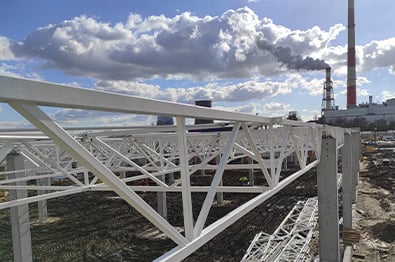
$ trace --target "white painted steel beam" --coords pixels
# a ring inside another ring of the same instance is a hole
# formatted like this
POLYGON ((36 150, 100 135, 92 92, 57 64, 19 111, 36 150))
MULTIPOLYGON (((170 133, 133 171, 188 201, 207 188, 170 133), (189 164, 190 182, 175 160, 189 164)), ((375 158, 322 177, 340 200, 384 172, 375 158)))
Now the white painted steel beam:
POLYGON ((180 261, 195 251, 242 217, 246 214, 271 197, 277 193, 290 183, 299 177, 312 168, 318 165, 319 162, 317 160, 307 165, 305 169, 297 172, 286 178, 280 182, 277 186, 272 189, 257 196, 229 213, 222 218, 218 220, 204 229, 199 237, 195 238, 191 243, 183 247, 177 247, 166 253, 154 261, 180 261))
POLYGON ((230 135, 221 157, 220 161, 219 166, 212 180, 210 189, 207 194, 196 222, 194 230, 194 236, 196 237, 200 235, 204 226, 214 198, 218 187, 221 180, 225 165, 228 160, 231 150, 235 141, 240 128, 240 123, 237 121, 233 127, 231 135, 230 135))
POLYGON ((118 157, 122 159, 125 163, 129 164, 134 167, 143 174, 154 181, 159 185, 166 187, 168 187, 166 184, 159 179, 154 176, 150 173, 145 170, 132 161, 110 146, 108 145, 98 138, 95 138, 93 141, 98 143, 105 148, 110 151, 118 157))
POLYGON ((150 206, 143 200, 124 183, 119 180, 113 173, 92 155, 59 126, 55 123, 37 107, 32 105, 24 105, 12 102, 10 105, 33 124, 45 133, 49 137, 67 151, 71 155, 78 160, 95 173, 95 175, 105 182, 109 186, 120 196, 127 202, 137 210, 151 222, 155 225, 170 238, 179 245, 183 246, 188 242, 181 234, 164 219, 150 206))
MULTIPOLYGON (((178 246, 160 258, 165 261, 180 260, 186 257, 247 213, 319 163, 322 132, 336 136, 337 148, 343 147, 344 135, 343 129, 275 118, 244 114, 188 105, 141 98, 5 76, 0 76, 0 102, 7 102, 40 130, 0 130, 0 147, 8 144, 24 153, 26 158, 38 167, 52 173, 24 178, 23 181, 36 181, 44 177, 74 180, 76 186, 69 188, 46 185, 12 186, 10 178, 0 181, 0 189, 38 191, 44 189, 52 192, 15 201, 0 203, 0 209, 85 191, 114 191, 174 241, 178 246), (38 108, 39 105, 147 115, 168 115, 176 117, 177 125, 166 127, 103 127, 63 129, 38 108), (136 194, 137 191, 158 192, 178 192, 182 194, 185 236, 182 235, 136 194), (219 192, 256 193, 257 196, 210 225, 205 225, 214 195, 219 192), (261 169, 267 185, 248 187, 226 186, 219 185, 225 170, 247 170, 252 168, 261 169), (195 225, 193 225, 191 192, 207 192, 207 196, 195 225), (281 175, 281 167, 284 160, 293 154, 297 156, 300 167, 292 174, 284 179, 281 175), (211 185, 191 186, 190 181, 192 177, 206 170, 215 171, 211 185), (202 126, 186 126, 185 117, 219 120, 229 122, 202 126), (158 178, 164 176, 171 176, 180 171, 181 177, 169 186, 158 178), (127 186, 126 182, 137 182, 146 178, 155 181, 156 185, 137 185, 127 186), (309 152, 314 152, 316 159, 308 162, 309 152), (217 130, 222 127, 233 128, 233 132, 217 130), (200 132, 206 128, 216 128, 215 132, 200 132), (257 163, 245 163, 242 159, 253 159, 257 163), (211 163, 219 156, 223 156, 220 163, 211 163), (96 177, 88 176, 88 172, 92 172, 96 177), (121 177, 117 177, 113 172, 119 172, 121 177), (104 183, 98 184, 99 177, 104 183), (270 127, 267 131, 264 126, 270 127)), ((295 237, 295 243, 301 239, 295 237)))
POLYGON ((178 116, 194 118, 212 119, 230 121, 238 121, 241 119, 246 122, 268 123, 281 124, 281 118, 268 118, 260 116, 225 111, 184 104, 162 101, 112 93, 92 90, 80 88, 64 85, 0 75, 0 102, 7 102, 18 101, 25 103, 54 107, 77 108, 91 110, 96 110, 112 112, 154 115, 163 115, 178 116))
POLYGON ((188 165, 188 148, 186 132, 185 125, 185 118, 177 116, 176 120, 177 128, 178 148, 179 152, 180 170, 182 190, 182 194, 183 212, 184 224, 185 236, 190 242, 194 238, 193 229, 192 199, 191 197, 190 182, 190 175, 188 165))

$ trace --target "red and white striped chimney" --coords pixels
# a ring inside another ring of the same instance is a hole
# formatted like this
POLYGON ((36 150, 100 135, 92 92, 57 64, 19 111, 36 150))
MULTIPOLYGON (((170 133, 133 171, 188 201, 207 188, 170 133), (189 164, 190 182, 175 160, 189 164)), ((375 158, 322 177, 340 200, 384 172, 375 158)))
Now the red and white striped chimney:
POLYGON ((355 46, 355 19, 354 4, 354 0, 348 0, 348 42, 347 71, 347 109, 352 108, 356 106, 356 69, 355 46))

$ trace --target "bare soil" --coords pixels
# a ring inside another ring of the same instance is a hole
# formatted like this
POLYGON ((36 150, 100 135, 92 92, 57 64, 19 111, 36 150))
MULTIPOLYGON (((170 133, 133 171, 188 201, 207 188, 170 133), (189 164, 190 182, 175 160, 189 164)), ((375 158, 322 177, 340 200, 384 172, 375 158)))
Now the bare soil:
MULTIPOLYGON (((143 217, 122 200, 112 193, 106 192, 87 192, 79 194, 48 200, 48 212, 50 217, 47 223, 41 224, 37 222, 37 211, 36 204, 30 204, 30 215, 32 223, 31 230, 34 261, 151 261, 176 246, 159 232, 143 217)), ((245 216, 187 258, 184 261, 240 261, 254 236, 260 231, 272 233, 298 200, 305 200, 310 197, 316 196, 316 175, 314 171, 304 175, 245 216)), ((225 201, 221 204, 214 204, 208 218, 208 225, 252 198, 253 194, 224 194, 225 201)), ((11 229, 8 209, 0 211, 0 261, 12 261, 12 254, 11 229)), ((182 229, 183 222, 180 193, 168 193, 168 220, 172 225, 182 229)), ((197 218, 200 206, 204 199, 205 194, 193 193, 193 217, 197 218)), ((141 193, 140 195, 153 206, 156 206, 156 193, 141 193)), ((239 172, 225 175, 231 180, 223 183, 238 183, 238 178, 243 174, 239 172)), ((192 183, 197 183, 208 176, 201 177, 198 176, 192 179, 192 183)), ((256 180, 259 184, 262 174, 256 173, 256 180)))
POLYGON ((354 247, 354 256, 353 261, 395 261, 395 198, 394 194, 395 184, 395 153, 393 149, 387 148, 374 148, 370 147, 364 149, 362 167, 360 173, 360 178, 358 186, 358 192, 356 208, 356 212, 354 216, 355 228, 361 232, 361 239, 354 247))

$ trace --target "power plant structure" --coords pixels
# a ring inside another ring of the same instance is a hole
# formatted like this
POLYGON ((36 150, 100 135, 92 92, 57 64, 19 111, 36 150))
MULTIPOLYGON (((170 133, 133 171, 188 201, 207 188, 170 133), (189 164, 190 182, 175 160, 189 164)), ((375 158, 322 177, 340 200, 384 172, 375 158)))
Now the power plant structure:
POLYGON ((348 44, 347 67, 347 110, 339 110, 339 107, 335 105, 334 101, 333 84, 331 78, 331 68, 326 68, 326 80, 324 84, 322 107, 322 116, 319 122, 344 127, 359 127, 363 130, 384 129, 389 129, 395 127, 395 98, 390 99, 380 104, 374 103, 371 95, 368 102, 357 104, 356 93, 356 67, 355 44, 355 23, 354 0, 348 0, 348 44))
MULTIPOLYGON (((106 252, 118 258, 127 252, 128 258, 139 258, 153 248, 154 235, 167 241, 160 244, 161 250, 152 252, 156 261, 182 261, 213 240, 208 248, 223 245, 213 241, 222 233, 232 230, 239 221, 245 229, 257 229, 256 222, 263 219, 265 224, 278 222, 278 215, 286 207, 266 202, 308 173, 315 175, 317 198, 297 203, 272 234, 257 233, 242 261, 308 261, 313 257, 325 261, 352 261, 353 245, 360 240, 349 236, 356 233, 354 216, 356 206, 360 164, 361 138, 359 129, 342 128, 275 117, 269 117, 226 111, 210 108, 208 100, 199 106, 149 99, 15 77, 0 75, 0 102, 7 104, 38 129, 31 130, 0 130, 0 187, 0 191, 9 194, 0 204, 0 210, 9 208, 10 232, 14 261, 33 261, 34 256, 42 255, 31 246, 36 242, 45 247, 31 231, 30 205, 34 203, 39 223, 48 222, 48 206, 53 207, 55 203, 47 200, 80 194, 79 201, 73 201, 69 213, 82 208, 81 202, 86 199, 90 201, 89 209, 84 210, 84 215, 73 220, 73 226, 93 216, 91 211, 97 209, 101 216, 98 226, 109 231, 118 224, 122 227, 121 234, 94 234, 82 223, 84 236, 74 236, 46 253, 60 258, 61 248, 65 245, 64 257, 71 257, 76 250, 69 247, 72 242, 90 249, 75 257, 84 259, 92 253, 101 261, 106 252), (49 116, 41 107, 66 108, 149 116, 158 116, 158 126, 120 126, 68 128, 49 116), (105 191, 112 196, 103 198, 115 206, 120 199, 129 209, 122 210, 122 217, 138 218, 132 226, 112 217, 111 210, 97 208, 98 198, 105 191), (240 184, 239 175, 249 172, 256 177, 250 185, 240 184), (310 255, 310 239, 317 239, 314 230, 318 224, 318 242, 315 253, 310 255), (200 119, 212 122, 187 126, 187 119, 200 119), (292 169, 285 168, 289 157, 298 159, 292 169), (123 246, 112 250, 106 248, 117 239, 123 246), (258 207, 274 217, 273 222, 261 212, 252 214, 258 207), (222 205, 224 193, 227 198, 225 204, 234 204, 232 209, 222 205), (104 239, 102 246, 96 246, 90 241, 104 239), (135 245, 147 240, 147 245, 139 250, 135 245), (340 160, 342 164, 340 173, 338 167, 340 160), (213 215, 217 210, 221 211, 220 215, 213 215), (125 213, 131 209, 136 213, 125 213)), ((386 109, 392 108, 395 113, 395 99, 388 100, 386 105, 375 105, 370 98, 369 104, 356 105, 355 38, 349 42, 349 61, 347 110, 340 110, 335 106, 331 69, 327 67, 323 103, 323 119, 328 122, 334 119, 359 119, 372 116, 380 120, 388 117, 386 109)), ((354 0, 349 0, 349 30, 354 34, 354 0)), ((49 233, 66 227, 61 218, 49 233)), ((226 240, 239 248, 240 238, 226 240)), ((306 189, 295 183, 293 187, 303 193, 306 189)), ((296 199, 289 197, 282 203, 290 203, 296 199)), ((35 229, 43 225, 35 224, 35 229)))
POLYGON ((326 69, 326 80, 324 83, 324 85, 323 90, 324 90, 323 94, 322 107, 321 111, 323 112, 328 111, 338 110, 338 107, 335 106, 334 94, 333 89, 333 82, 331 78, 331 69, 332 68, 328 67, 326 69))

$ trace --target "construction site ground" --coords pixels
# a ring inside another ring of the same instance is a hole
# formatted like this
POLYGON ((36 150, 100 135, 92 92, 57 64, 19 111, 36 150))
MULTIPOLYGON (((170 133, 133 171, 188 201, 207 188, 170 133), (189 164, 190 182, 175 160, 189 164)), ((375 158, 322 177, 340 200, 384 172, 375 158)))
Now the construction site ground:
MULTIPOLYGON (((109 192, 88 192, 79 194, 48 200, 48 220, 44 223, 38 223, 37 204, 29 204, 30 209, 33 261, 151 261, 175 247, 174 243, 163 235, 135 210, 114 194, 109 192)), ((395 232, 394 187, 395 154, 393 149, 363 148, 363 159, 358 188, 358 195, 354 218, 354 226, 361 234, 359 242, 355 243, 353 261, 395 261, 395 232)), ((249 213, 187 258, 186 262, 203 261, 240 261, 254 236, 261 231, 271 234, 297 202, 317 195, 316 186, 316 171, 312 170, 289 185, 277 194, 249 213)), ((0 210, 0 261, 12 261, 12 242, 9 209, 0 210)), ((224 194, 224 203, 214 204, 208 218, 208 224, 223 216, 254 196, 247 194, 224 194)), ((171 224, 181 229, 183 224, 182 213, 182 205, 180 194, 168 192, 168 219, 171 224)), ((199 193, 193 193, 193 214, 197 217, 204 195, 199 193)), ((240 176, 245 175, 238 172, 225 174, 224 184, 238 184, 240 176)), ((193 176, 192 184, 207 184, 213 175, 207 174, 203 176, 193 176)), ((151 206, 156 206, 156 193, 139 193, 151 206)), ((256 172, 257 184, 262 175, 256 172)))
MULTIPOLYGON (((109 192, 88 192, 79 194, 48 200, 48 208, 49 218, 46 223, 37 223, 37 204, 29 204, 30 209, 33 261, 151 261, 175 247, 174 243, 163 235, 143 217, 125 202, 114 194, 109 192)), ((304 175, 232 225, 183 261, 189 262, 198 261, 240 261, 255 235, 261 231, 272 233, 297 202, 316 195, 316 174, 314 171, 304 175)), ((256 195, 252 194, 225 194, 223 204, 215 203, 209 213, 208 225, 256 195)), ((0 261, 12 261, 12 245, 9 209, 0 210, 0 261)), ((171 224, 181 229, 183 224, 181 194, 175 193, 168 193, 168 219, 171 224)), ((196 219, 205 195, 198 193, 193 193, 193 212, 196 219)), ((239 179, 241 175, 239 171, 226 174, 224 184, 240 184, 239 179)), ((140 195, 153 206, 156 206, 156 193, 140 193, 140 195)), ((192 177, 192 183, 197 184, 210 182, 212 175, 192 177)), ((262 183, 258 179, 263 176, 257 172, 256 176, 257 184, 262 183)))
POLYGON ((361 234, 359 242, 354 244, 353 261, 395 261, 395 198, 394 194, 395 186, 395 148, 385 147, 377 147, 373 145, 363 147, 362 158, 358 188, 356 207, 354 214, 354 228, 358 230, 361 234))

